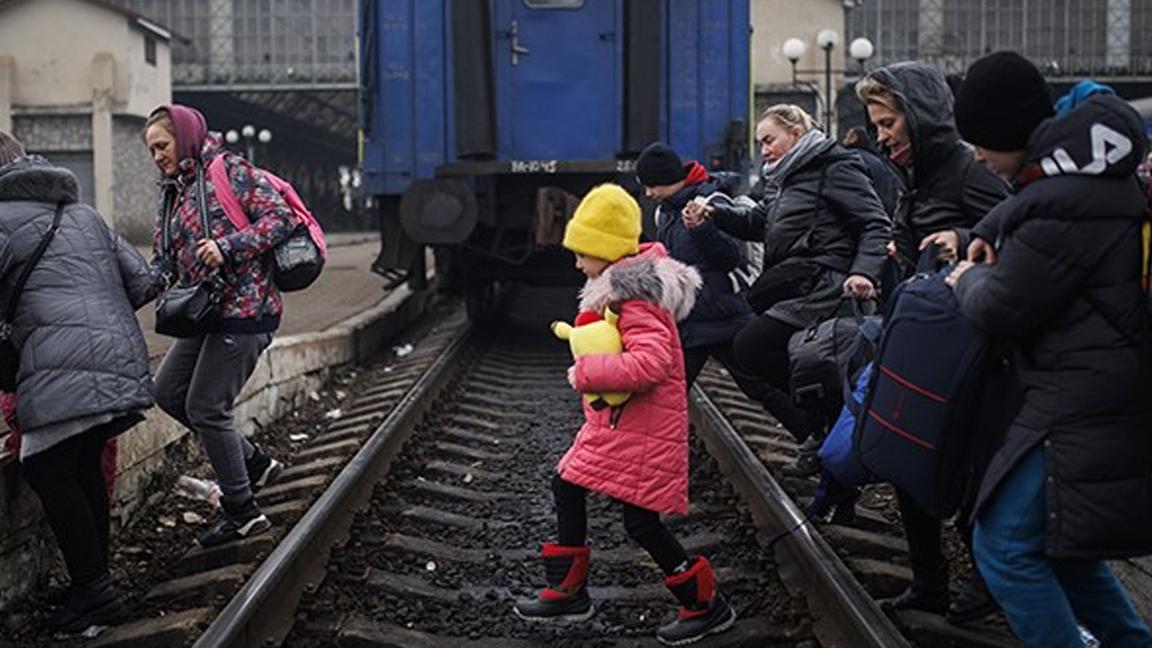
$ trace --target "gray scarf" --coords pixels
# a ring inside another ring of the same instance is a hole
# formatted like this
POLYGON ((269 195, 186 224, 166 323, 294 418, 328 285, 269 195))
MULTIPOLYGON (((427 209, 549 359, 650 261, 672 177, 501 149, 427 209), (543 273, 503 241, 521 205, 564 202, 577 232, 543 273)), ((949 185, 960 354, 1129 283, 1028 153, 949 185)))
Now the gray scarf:
POLYGON ((809 160, 816 149, 825 144, 829 140, 823 131, 814 128, 799 138, 789 151, 767 170, 766 179, 771 185, 779 186, 786 177, 796 168, 809 160))

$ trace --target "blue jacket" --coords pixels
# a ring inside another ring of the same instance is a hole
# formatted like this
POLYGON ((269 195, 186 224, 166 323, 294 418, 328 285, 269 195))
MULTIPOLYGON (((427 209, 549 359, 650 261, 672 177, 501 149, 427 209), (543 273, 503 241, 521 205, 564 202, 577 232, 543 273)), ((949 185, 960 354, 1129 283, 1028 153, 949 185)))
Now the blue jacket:
POLYGON ((744 244, 721 230, 709 220, 691 231, 682 223, 681 210, 697 196, 706 197, 717 192, 717 181, 708 175, 698 163, 692 162, 689 166, 689 183, 680 192, 659 204, 655 213, 659 241, 665 246, 671 257, 694 268, 701 274, 703 281, 694 306, 688 317, 679 324, 682 345, 685 349, 731 342, 736 333, 753 318, 752 311, 743 296, 736 294, 728 273, 744 263, 744 244))

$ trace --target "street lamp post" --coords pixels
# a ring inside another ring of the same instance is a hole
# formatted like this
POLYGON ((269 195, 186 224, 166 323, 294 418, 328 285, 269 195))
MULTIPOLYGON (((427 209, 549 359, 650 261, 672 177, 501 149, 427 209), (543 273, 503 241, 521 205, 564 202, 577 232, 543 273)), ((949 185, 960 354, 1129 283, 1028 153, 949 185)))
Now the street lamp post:
MULTIPOLYGON (((811 88, 816 96, 817 102, 823 104, 823 120, 828 134, 833 135, 836 129, 832 76, 833 72, 847 72, 843 70, 832 70, 832 52, 839 43, 839 36, 833 29, 824 29, 817 34, 816 43, 824 52, 825 59, 823 71, 825 88, 822 96, 816 84, 798 80, 798 74, 819 74, 818 70, 797 70, 797 64, 807 51, 807 47, 804 41, 798 38, 789 38, 783 43, 782 52, 792 66, 792 84, 797 85, 805 85, 811 88)), ((861 76, 865 70, 865 62, 873 55, 874 47, 869 39, 861 37, 851 42, 848 53, 859 62, 861 76)))
POLYGON ((824 121, 830 135, 835 135, 835 112, 832 85, 831 53, 838 43, 839 37, 833 29, 824 29, 817 34, 817 44, 824 51, 825 67, 825 110, 824 121))
POLYGON ((800 38, 790 38, 785 41, 782 48, 782 51, 786 58, 790 61, 792 70, 792 83, 797 85, 797 63, 804 55, 807 49, 806 44, 800 38))
POLYGON ((255 164, 255 149, 254 145, 257 140, 262 144, 268 144, 272 139, 272 132, 266 128, 258 130, 252 124, 246 124, 241 128, 239 132, 234 129, 228 130, 225 134, 225 141, 230 144, 236 144, 243 138, 246 149, 246 157, 251 163, 255 164))
POLYGON ((863 77, 867 71, 866 66, 867 60, 871 58, 874 53, 874 45, 868 38, 862 37, 858 37, 851 42, 849 46, 849 53, 851 57, 857 61, 860 67, 860 73, 863 77))

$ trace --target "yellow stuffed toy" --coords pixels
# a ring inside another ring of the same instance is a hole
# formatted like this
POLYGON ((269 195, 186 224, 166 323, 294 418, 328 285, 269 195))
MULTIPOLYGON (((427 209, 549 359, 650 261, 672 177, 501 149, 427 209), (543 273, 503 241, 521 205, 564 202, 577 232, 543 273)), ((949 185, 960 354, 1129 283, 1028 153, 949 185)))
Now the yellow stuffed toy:
MULTIPOLYGON (((551 323, 551 330, 557 338, 568 341, 573 357, 592 355, 619 354, 624 350, 617 326, 619 315, 610 309, 606 309, 603 317, 594 312, 582 312, 577 316, 574 326, 558 321, 551 323)), ((599 410, 607 406, 619 406, 629 399, 630 393, 611 392, 609 393, 588 393, 583 396, 594 409, 599 410)))

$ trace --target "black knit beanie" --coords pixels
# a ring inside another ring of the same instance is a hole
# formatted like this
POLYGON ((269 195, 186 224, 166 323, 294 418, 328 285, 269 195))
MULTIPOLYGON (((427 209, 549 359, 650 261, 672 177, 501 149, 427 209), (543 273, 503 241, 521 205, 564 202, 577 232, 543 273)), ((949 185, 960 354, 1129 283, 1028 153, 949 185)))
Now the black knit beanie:
POLYGON ((977 60, 969 69, 956 97, 955 106, 955 119, 962 138, 972 144, 995 151, 1019 151, 1025 149, 1030 135, 1042 121, 1055 115, 1047 83, 1037 68, 1018 53, 1005 51, 991 54, 977 60))
POLYGON ((671 185, 685 179, 686 173, 682 161, 673 149, 663 144, 657 142, 649 145, 641 152, 636 164, 636 173, 642 185, 649 187, 671 185))

